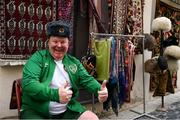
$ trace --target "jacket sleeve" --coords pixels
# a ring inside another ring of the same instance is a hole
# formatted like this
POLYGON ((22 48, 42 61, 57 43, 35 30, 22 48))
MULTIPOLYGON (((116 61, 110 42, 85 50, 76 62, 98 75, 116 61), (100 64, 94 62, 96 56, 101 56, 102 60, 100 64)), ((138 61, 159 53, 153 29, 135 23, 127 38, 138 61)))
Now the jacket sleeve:
POLYGON ((99 82, 93 77, 91 76, 80 62, 78 62, 78 73, 80 85, 84 88, 91 93, 95 93, 96 97, 98 94, 98 90, 100 90, 101 86, 99 82))
POLYGON ((54 89, 49 87, 50 86, 46 84, 48 83, 44 83, 40 82, 40 79, 43 66, 42 57, 42 55, 40 53, 36 52, 28 61, 25 65, 23 69, 22 89, 24 95, 25 94, 26 94, 32 97, 33 99, 47 101, 52 100, 50 101, 55 101, 59 102, 59 100, 58 89, 54 89))

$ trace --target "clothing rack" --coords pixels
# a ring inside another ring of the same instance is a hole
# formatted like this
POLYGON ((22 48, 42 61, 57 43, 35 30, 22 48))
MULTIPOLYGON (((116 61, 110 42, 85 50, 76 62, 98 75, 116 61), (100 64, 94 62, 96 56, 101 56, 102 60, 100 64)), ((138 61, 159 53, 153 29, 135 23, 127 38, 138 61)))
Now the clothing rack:
MULTIPOLYGON (((144 35, 127 35, 119 34, 115 34, 101 33, 97 33, 91 32, 90 35, 93 36, 106 36, 111 37, 109 36, 114 36, 119 37, 117 36, 128 37, 139 37, 144 38, 144 35)), ((143 39, 143 41, 144 41, 144 40, 143 39)))
MULTIPOLYGON (((101 33, 97 33, 91 32, 90 35, 91 39, 92 38, 95 36, 99 36, 112 37, 110 36, 119 37, 133 37, 140 38, 144 39, 142 41, 142 52, 143 50, 142 55, 142 63, 143 61, 142 67, 143 75, 142 73, 143 87, 143 113, 139 113, 135 111, 132 111, 139 114, 141 114, 140 116, 135 118, 136 119, 143 117, 147 118, 156 119, 155 117, 151 116, 146 114, 146 107, 145 92, 145 81, 144 66, 144 40, 145 36, 143 35, 130 35, 116 34, 101 33)), ((94 105, 94 102, 93 103, 94 105)))

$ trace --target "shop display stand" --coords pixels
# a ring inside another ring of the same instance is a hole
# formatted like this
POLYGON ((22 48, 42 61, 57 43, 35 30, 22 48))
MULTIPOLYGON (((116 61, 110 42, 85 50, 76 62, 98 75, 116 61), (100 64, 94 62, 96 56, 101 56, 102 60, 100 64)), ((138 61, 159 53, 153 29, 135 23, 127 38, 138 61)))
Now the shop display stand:
MULTIPOLYGON (((142 35, 129 35, 115 34, 100 33, 92 33, 94 32, 90 33, 90 35, 91 39, 96 36, 99 36, 112 37, 110 36, 119 37, 117 36, 122 37, 135 37, 142 38, 142 48, 143 46, 142 51, 143 49, 142 58, 142 63, 143 61, 142 67, 143 75, 142 73, 143 85, 143 113, 140 113, 136 111, 130 110, 136 113, 140 114, 141 115, 135 118, 134 119, 134 120, 143 119, 157 119, 156 117, 146 114, 146 107, 145 92, 145 82, 144 67, 144 37, 146 36, 142 35)), ((93 103, 94 105, 94 102, 93 103)))
MULTIPOLYGON (((161 30, 160 33, 161 36, 160 41, 160 56, 163 56, 163 51, 164 53, 163 46, 163 30, 161 30)), ((156 109, 159 111, 165 111, 163 112, 167 111, 167 109, 164 105, 164 96, 161 96, 161 107, 156 109)), ((162 73, 163 75, 163 70, 161 71, 162 73)))

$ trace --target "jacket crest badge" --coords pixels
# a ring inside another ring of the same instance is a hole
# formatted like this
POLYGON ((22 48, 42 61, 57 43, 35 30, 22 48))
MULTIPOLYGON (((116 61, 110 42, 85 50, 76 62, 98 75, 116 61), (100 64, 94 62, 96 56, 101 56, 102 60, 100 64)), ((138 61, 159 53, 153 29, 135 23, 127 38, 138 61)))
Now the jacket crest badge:
POLYGON ((70 65, 69 68, 71 72, 75 74, 77 70, 77 67, 74 63, 73 65, 70 65))

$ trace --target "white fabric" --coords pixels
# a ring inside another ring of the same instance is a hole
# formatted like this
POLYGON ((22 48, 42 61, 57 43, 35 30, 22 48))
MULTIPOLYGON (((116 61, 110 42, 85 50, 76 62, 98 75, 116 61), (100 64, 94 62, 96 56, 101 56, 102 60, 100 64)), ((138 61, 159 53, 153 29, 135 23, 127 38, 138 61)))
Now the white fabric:
MULTIPOLYGON (((61 61, 55 61, 56 65, 52 81, 50 85, 51 88, 56 88, 63 87, 66 83, 67 81, 69 84, 69 86, 67 87, 71 88, 70 80, 68 74, 64 69, 64 67, 62 63, 62 59, 61 61)), ((50 101, 49 107, 49 111, 51 115, 56 115, 64 112, 65 110, 66 112, 67 106, 66 107, 67 103, 66 104, 62 104, 57 102, 50 101)))
POLYGON ((26 60, 12 60, 4 59, 6 60, 0 59, 0 66, 10 66, 23 65, 26 63, 26 60))

